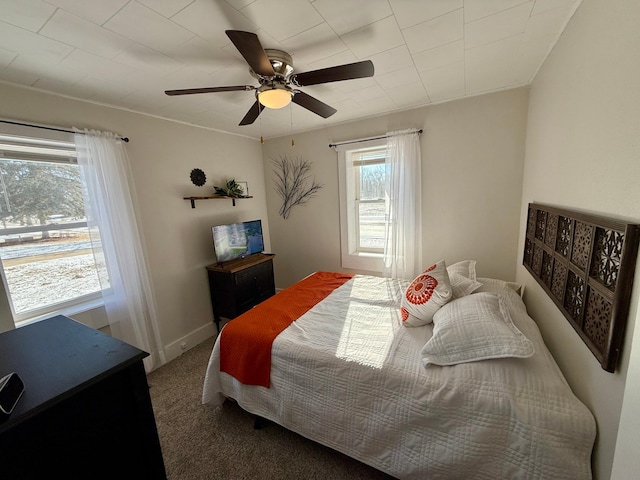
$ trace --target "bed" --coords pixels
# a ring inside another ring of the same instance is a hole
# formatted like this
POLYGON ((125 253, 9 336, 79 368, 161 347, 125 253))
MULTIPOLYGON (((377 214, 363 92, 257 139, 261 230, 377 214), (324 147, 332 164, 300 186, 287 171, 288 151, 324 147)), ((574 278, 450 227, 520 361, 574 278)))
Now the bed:
POLYGON ((399 479, 481 479, 516 478, 591 479, 591 454, 596 434, 595 419, 589 410, 575 397, 542 339, 521 298, 518 285, 475 276, 475 262, 465 261, 447 267, 442 260, 412 281, 318 271, 225 325, 214 345, 203 385, 203 403, 214 407, 231 398, 248 411, 374 467, 399 479), (409 326, 420 315, 410 308, 427 309, 427 321, 409 326), (257 330, 271 332, 266 341, 257 330), (304 297, 307 305, 296 305, 304 297))

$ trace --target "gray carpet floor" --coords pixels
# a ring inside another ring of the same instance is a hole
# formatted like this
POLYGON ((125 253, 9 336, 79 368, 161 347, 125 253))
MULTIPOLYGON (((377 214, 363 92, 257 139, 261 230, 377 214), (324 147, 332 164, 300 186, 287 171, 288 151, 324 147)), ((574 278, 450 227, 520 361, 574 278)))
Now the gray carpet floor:
POLYGON ((356 460, 300 436, 273 423, 268 422, 260 429, 254 429, 255 417, 228 400, 222 406, 214 408, 201 404, 202 387, 206 368, 215 338, 211 338, 148 375, 151 397, 168 479, 172 480, 221 479, 309 479, 388 480, 393 478, 356 460))

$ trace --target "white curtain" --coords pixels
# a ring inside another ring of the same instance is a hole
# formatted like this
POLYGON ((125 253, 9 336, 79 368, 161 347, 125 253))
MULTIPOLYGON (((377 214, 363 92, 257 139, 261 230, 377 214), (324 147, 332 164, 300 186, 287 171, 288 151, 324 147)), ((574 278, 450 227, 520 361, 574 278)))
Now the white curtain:
POLYGON ((75 134, 78 159, 86 186, 87 221, 91 230, 96 264, 102 265, 101 278, 104 303, 112 335, 149 353, 148 357, 144 359, 145 370, 149 372, 166 362, 158 331, 156 309, 135 212, 133 185, 128 158, 122 140, 113 133, 84 130, 75 134))
POLYGON ((412 279, 423 270, 422 259, 421 159, 419 133, 413 129, 394 132, 387 132, 387 139, 386 178, 387 182, 386 195, 386 229, 384 255, 384 272, 385 277, 412 279))

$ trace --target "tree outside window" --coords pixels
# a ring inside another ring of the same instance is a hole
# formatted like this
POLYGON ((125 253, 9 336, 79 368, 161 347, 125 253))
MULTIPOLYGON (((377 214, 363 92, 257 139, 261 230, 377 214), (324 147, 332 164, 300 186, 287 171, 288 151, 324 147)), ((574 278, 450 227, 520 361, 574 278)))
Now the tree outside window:
POLYGON ((92 248, 99 239, 91 239, 85 216, 85 207, 79 165, 45 161, 0 159, 0 258, 15 319, 19 321, 95 295, 101 290, 97 268, 105 268, 101 263, 97 264, 92 248))

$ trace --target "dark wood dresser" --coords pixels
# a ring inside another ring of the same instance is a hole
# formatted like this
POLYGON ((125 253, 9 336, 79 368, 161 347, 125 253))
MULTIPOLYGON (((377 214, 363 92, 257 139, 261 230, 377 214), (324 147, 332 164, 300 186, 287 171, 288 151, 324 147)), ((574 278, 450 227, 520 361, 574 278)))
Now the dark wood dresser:
POLYGON ((25 391, 12 414, 0 422, 0 476, 3 480, 56 478, 75 479, 115 479, 119 478, 166 479, 166 475, 143 363, 147 353, 96 330, 92 329, 64 316, 58 316, 0 334, 0 376, 16 371, 25 383, 25 391))
POLYGON ((257 254, 219 265, 215 264, 207 266, 208 276, 214 319, 219 332, 221 317, 232 319, 275 294, 275 285, 273 267, 273 255, 257 254))

